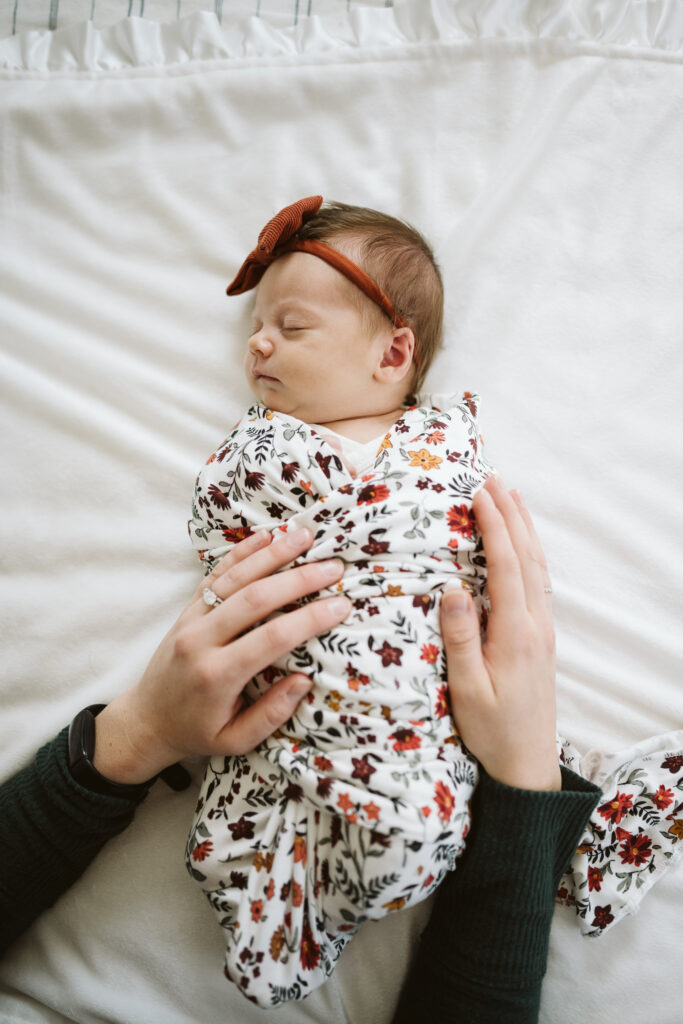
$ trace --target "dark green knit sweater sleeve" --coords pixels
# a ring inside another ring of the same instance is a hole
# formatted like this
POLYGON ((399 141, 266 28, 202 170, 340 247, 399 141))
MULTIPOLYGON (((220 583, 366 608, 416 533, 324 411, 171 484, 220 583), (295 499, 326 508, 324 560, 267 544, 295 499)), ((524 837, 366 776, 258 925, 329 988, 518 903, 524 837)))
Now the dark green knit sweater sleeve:
POLYGON ((573 854, 585 824, 600 797, 600 790, 569 770, 562 767, 563 789, 557 792, 520 791, 496 782, 483 771, 472 801, 472 825, 465 852, 438 892, 433 913, 422 937, 411 972, 402 993, 394 1024, 402 1024, 430 1018, 443 1024, 534 1024, 538 1019, 541 985, 546 966, 551 921, 557 883, 573 854))
POLYGON ((77 784, 68 770, 67 728, 56 737, 39 750, 33 762, 0 787, 0 952, 4 952, 17 937, 78 878, 105 843, 128 826, 141 799, 126 799, 95 794, 77 784))

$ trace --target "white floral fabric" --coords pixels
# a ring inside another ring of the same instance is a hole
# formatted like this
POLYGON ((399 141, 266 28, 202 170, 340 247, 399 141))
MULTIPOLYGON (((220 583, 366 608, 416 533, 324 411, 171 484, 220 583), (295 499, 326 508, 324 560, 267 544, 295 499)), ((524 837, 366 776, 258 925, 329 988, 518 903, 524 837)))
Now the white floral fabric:
MULTIPOLYGON (((484 456, 477 422, 478 396, 466 392, 456 397, 429 396, 404 414, 380 442, 372 468, 353 476, 320 430, 256 403, 206 463, 197 479, 190 534, 208 571, 233 544, 257 529, 284 530, 308 526, 314 534, 314 545, 298 562, 341 556, 347 567, 337 587, 350 598, 354 612, 337 628, 300 646, 250 683, 246 695, 254 699, 280 676, 302 670, 314 679, 314 688, 292 719, 254 752, 244 757, 213 758, 208 764, 187 846, 187 866, 207 895, 226 937, 225 973, 249 999, 265 1007, 303 997, 328 978, 344 946, 364 922, 421 901, 437 887, 462 850, 469 826, 469 804, 478 768, 455 733, 448 709, 444 656, 438 621, 439 599, 444 586, 452 580, 471 591, 486 630, 485 561, 471 507, 472 496, 492 470, 484 456)), ((601 862, 602 895, 591 883, 590 864, 575 861, 560 898, 575 905, 585 932, 601 932, 631 908, 617 890, 622 879, 611 867, 619 852, 610 834, 605 863, 601 862)), ((632 827, 649 830, 648 870, 667 865, 680 834, 669 828, 662 840, 664 812, 674 807, 661 796, 632 827)), ((592 842, 601 849, 606 803, 594 813, 592 842)), ((631 764, 649 784, 655 785, 658 768, 654 760, 647 769, 631 764)), ((566 744, 561 757, 575 768, 578 755, 566 744)), ((674 781, 680 811, 683 758, 674 781)), ((634 838, 642 859, 647 847, 634 838)))

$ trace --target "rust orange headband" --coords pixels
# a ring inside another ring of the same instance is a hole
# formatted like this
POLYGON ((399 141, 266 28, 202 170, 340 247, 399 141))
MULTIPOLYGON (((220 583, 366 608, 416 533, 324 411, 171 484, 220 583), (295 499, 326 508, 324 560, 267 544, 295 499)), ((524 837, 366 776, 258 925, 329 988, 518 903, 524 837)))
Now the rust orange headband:
POLYGON ((268 222, 259 234, 257 246, 247 257, 234 279, 226 289, 228 295, 237 295, 256 287, 269 266, 284 254, 297 251, 310 253, 323 260, 345 276, 379 306, 396 327, 410 326, 395 310, 391 301, 372 278, 342 253, 323 242, 312 240, 301 240, 296 238, 296 233, 305 222, 317 214, 323 202, 322 196, 312 196, 300 200, 284 208, 268 222))

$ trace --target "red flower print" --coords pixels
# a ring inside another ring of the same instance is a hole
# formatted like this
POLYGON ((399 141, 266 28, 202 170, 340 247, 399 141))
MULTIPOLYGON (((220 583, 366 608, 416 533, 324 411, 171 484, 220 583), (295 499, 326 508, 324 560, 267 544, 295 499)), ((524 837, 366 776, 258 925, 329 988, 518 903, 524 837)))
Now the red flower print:
POLYGON ((281 476, 283 481, 290 483, 294 480, 300 467, 298 462, 292 461, 291 463, 282 463, 281 476))
POLYGON ((617 824, 621 821, 626 812, 631 809, 633 801, 631 796, 617 791, 615 799, 602 805, 598 809, 598 813, 610 823, 617 824))
POLYGON ((380 484, 369 484, 359 490, 357 500, 357 505, 368 505, 386 500, 390 495, 390 490, 386 485, 380 484))
POLYGON ((315 941, 307 918, 302 927, 302 934, 300 950, 300 961, 304 970, 312 970, 317 966, 320 960, 320 947, 315 941))
POLYGON ((683 755, 672 755, 665 758, 660 767, 668 769, 673 775, 683 767, 683 755))
POLYGON ((435 800, 437 804, 439 817, 445 824, 449 822, 455 806, 455 800, 454 795, 450 788, 440 781, 437 781, 435 788, 435 800))
POLYGON ((275 891, 275 886, 274 879, 271 877, 267 886, 264 891, 267 900, 271 900, 273 898, 275 891))
POLYGON ((601 891, 602 873, 598 868, 593 867, 589 867, 588 872, 588 885, 589 891, 601 891))
POLYGON ((254 838, 254 824, 243 816, 236 822, 228 824, 228 829, 233 833, 233 840, 243 839, 241 838, 250 839, 254 838))
POLYGON ((617 841, 621 841, 631 836, 631 832, 627 830, 620 827, 616 827, 615 834, 617 841))
POLYGON ((400 648, 392 646, 385 640, 381 648, 373 652, 381 658, 383 667, 387 667, 391 664, 401 665, 402 653, 403 653, 400 648))
POLYGON ((439 647, 434 644, 423 644, 421 650, 420 659, 425 661, 431 664, 435 664, 439 656, 439 647))
POLYGON ((389 736, 389 739, 394 739, 393 749, 397 751, 406 751, 420 748, 422 740, 412 729, 406 728, 399 728, 394 733, 389 736))
POLYGON ((369 539, 368 543, 361 548, 362 551, 372 557, 376 557, 389 552, 390 548, 389 542, 376 540, 372 535, 369 539))
POLYGON ((611 903, 603 907, 595 907, 595 915, 591 925, 603 929, 605 928, 614 920, 614 916, 610 913, 611 909, 611 903))
POLYGON ((450 710, 448 700, 448 695, 447 686, 445 683, 441 684, 437 692, 435 706, 435 716, 439 719, 448 715, 450 710))
POLYGON ((259 921, 263 913, 263 900, 256 900, 251 903, 251 919, 256 922, 259 921))
POLYGON ((330 771, 333 767, 333 762, 328 758, 322 755, 318 755, 314 757, 314 763, 318 770, 323 771, 330 771))
POLYGON ((466 538, 470 538, 474 535, 475 523, 474 516, 472 510, 465 503, 458 506, 454 505, 448 510, 447 519, 450 530, 455 532, 466 538))
POLYGON ((645 864, 652 854, 651 841, 644 833, 640 833, 625 840, 622 844, 619 853, 623 864, 634 864, 638 866, 645 864))
POLYGON ((673 791, 667 788, 662 784, 653 796, 653 801, 658 808, 663 809, 668 808, 673 801, 674 797, 673 791))
POLYGON ((360 758, 352 758, 352 762, 354 767, 352 778, 359 778, 362 782, 367 784, 372 774, 375 774, 376 768, 369 763, 367 754, 360 758))
POLYGON ((246 526, 240 526, 236 528, 226 528, 222 529, 222 533, 225 540, 233 543, 237 543, 252 535, 252 531, 250 527, 246 526))
POLYGON ((204 840, 204 841, 196 845, 192 852, 192 859, 196 861, 202 861, 209 856, 213 846, 212 841, 208 840, 204 840))

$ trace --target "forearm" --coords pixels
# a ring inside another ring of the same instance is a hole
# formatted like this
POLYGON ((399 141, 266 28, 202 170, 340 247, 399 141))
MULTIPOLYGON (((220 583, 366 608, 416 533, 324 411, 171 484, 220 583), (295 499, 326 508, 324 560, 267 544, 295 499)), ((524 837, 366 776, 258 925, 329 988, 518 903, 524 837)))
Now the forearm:
POLYGON ((584 825, 599 798, 600 790, 563 768, 563 789, 559 792, 539 792, 512 789, 489 778, 484 772, 472 802, 472 828, 463 856, 438 893, 433 914, 424 933, 411 972, 402 993, 394 1024, 406 1024, 416 1016, 467 1024, 530 1024, 537 1020, 542 979, 545 972, 555 890, 562 871, 572 855, 584 825))
POLYGON ((4 951, 17 937, 79 877, 105 843, 128 826, 141 799, 102 796, 85 790, 73 780, 68 770, 67 729, 40 749, 34 761, 0 788, 0 817, 2 824, 0 835, 0 952, 4 951))

